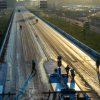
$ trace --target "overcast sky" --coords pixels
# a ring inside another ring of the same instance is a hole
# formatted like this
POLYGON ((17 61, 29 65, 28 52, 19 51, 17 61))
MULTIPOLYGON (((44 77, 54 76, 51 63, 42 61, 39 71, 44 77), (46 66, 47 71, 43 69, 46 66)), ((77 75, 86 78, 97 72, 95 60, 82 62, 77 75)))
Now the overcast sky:
MULTIPOLYGON (((100 0, 53 0, 60 3, 65 3, 66 4, 66 3, 70 3, 70 4, 100 4, 100 0)), ((52 1, 52 0, 49 0, 49 1, 52 1)), ((48 0, 47 0, 48 1, 48 0)))

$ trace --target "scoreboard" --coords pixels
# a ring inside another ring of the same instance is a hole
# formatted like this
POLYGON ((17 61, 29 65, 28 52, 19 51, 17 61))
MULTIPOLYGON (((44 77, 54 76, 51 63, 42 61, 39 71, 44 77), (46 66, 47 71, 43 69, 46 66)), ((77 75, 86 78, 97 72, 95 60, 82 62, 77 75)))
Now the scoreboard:
POLYGON ((5 1, 0 1, 0 9, 4 9, 7 8, 7 2, 5 1))
POLYGON ((47 8, 47 1, 40 1, 40 8, 47 8))

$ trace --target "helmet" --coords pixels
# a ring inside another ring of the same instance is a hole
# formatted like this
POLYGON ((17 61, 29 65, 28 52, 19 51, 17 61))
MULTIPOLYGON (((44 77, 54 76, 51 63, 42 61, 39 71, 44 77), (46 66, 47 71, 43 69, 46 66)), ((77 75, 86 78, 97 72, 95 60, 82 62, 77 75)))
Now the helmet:
POLYGON ((69 67, 69 64, 67 64, 67 67, 69 67))

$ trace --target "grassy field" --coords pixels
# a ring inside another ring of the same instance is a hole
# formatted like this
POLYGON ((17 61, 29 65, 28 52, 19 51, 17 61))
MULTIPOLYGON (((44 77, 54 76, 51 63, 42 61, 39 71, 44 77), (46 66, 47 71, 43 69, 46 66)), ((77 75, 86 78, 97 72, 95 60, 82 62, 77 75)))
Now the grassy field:
POLYGON ((3 9, 5 10, 1 10, 0 13, 0 48, 1 48, 5 35, 10 21, 13 10, 14 9, 3 9), (6 14, 7 15, 4 14, 5 12, 6 14))
MULTIPOLYGON (((59 18, 54 17, 50 15, 50 12, 38 12, 40 11, 44 11, 40 9, 39 11, 39 9, 29 8, 30 9, 43 18, 53 24, 61 29, 70 35, 78 40, 91 48, 100 53, 100 34, 90 30, 83 30, 84 28, 66 21, 59 18)), ((47 9, 43 10, 46 11, 46 10, 47 9)))

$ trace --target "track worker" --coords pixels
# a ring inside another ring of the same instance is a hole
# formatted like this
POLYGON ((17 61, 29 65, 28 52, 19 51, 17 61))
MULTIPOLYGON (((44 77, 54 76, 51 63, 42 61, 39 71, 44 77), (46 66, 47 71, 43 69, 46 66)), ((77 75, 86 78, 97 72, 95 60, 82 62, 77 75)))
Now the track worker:
POLYGON ((68 64, 66 68, 65 68, 67 73, 67 77, 69 73, 69 69, 70 69, 68 64))
POLYGON ((20 30, 22 30, 22 26, 20 24, 20 30))
POLYGON ((32 74, 34 70, 36 71, 35 67, 35 63, 32 59, 32 74))
POLYGON ((38 23, 38 19, 36 19, 36 23, 38 23))
POLYGON ((74 67, 71 71, 71 75, 74 80, 75 73, 74 72, 74 67))

